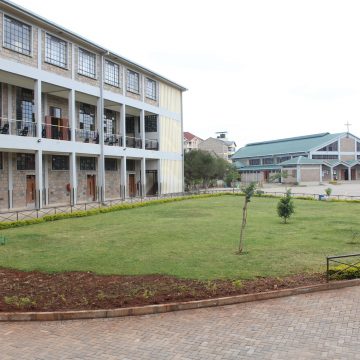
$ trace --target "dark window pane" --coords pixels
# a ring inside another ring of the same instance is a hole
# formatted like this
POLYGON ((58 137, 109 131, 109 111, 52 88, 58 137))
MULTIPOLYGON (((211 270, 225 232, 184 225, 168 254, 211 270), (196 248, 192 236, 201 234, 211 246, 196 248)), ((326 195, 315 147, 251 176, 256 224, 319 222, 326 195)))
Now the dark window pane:
POLYGON ((139 93, 139 74, 133 71, 129 70, 127 70, 127 91, 129 91, 135 93, 139 93))
POLYGON ((106 83, 113 86, 119 87, 119 65, 107 60, 105 60, 105 83, 106 83))
POLYGON ((52 156, 52 170, 69 170, 69 157, 67 156, 52 156))
POLYGON ((80 157, 80 170, 96 170, 96 159, 91 157, 80 157))
POLYGON ((17 153, 17 170, 35 170, 35 155, 33 154, 31 154, 17 153))
POLYGON ((86 50, 79 48, 78 65, 78 71, 79 73, 88 77, 95 78, 96 74, 96 55, 86 50))
POLYGON ((105 170, 108 171, 117 171, 117 159, 110 158, 106 158, 105 161, 105 170))

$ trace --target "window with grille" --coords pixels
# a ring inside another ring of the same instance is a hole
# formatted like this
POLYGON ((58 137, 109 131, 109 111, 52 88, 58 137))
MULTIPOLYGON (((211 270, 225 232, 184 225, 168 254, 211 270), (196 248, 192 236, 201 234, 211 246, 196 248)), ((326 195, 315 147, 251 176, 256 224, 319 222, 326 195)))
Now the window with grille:
POLYGON ((96 159, 92 157, 80 157, 80 170, 91 170, 95 171, 96 169, 96 159))
POLYGON ((272 158, 264 158, 262 162, 263 162, 264 166, 265 165, 273 164, 274 163, 274 159, 272 158))
POLYGON ((95 106, 87 104, 82 103, 80 104, 80 108, 79 119, 80 129, 87 131, 95 131, 95 106))
POLYGON ((80 48, 79 47, 78 62, 78 73, 85 76, 92 78, 96 78, 96 55, 84 49, 80 48))
POLYGON ((126 160, 126 165, 127 171, 135 171, 135 160, 129 159, 126 160))
POLYGON ((111 110, 105 109, 104 114, 104 132, 105 136, 114 135, 116 132, 116 112, 111 110))
POLYGON ((67 66, 67 42, 49 34, 46 34, 45 45, 45 61, 49 63, 59 67, 66 68, 67 66))
POLYGON ((67 156, 57 155, 59 156, 52 156, 52 170, 69 170, 69 157, 67 156))
POLYGON ((283 157, 278 157, 277 159, 277 163, 280 163, 291 159, 291 156, 281 156, 283 157))
POLYGON ((357 142, 356 145, 357 148, 357 152, 360 152, 360 142, 357 142))
POLYGON ((250 159, 249 161, 249 165, 260 165, 260 159, 250 159))
POLYGON ((312 159, 338 159, 338 155, 314 155, 313 154, 312 159))
POLYGON ((17 88, 16 97, 16 121, 17 119, 16 126, 18 130, 26 126, 30 130, 31 130, 35 121, 34 110, 34 94, 32 90, 21 88, 17 88))
POLYGON ((111 158, 105 158, 105 170, 108 171, 117 171, 117 159, 111 158))
POLYGON ((105 83, 117 87, 119 87, 119 65, 112 62, 108 60, 105 60, 105 83))
POLYGON ((319 151, 338 151, 338 143, 337 141, 324 147, 318 150, 319 151))
POLYGON ((156 100, 157 96, 156 87, 156 83, 154 80, 147 78, 146 79, 146 97, 153 100, 156 100))
POLYGON ((26 55, 31 55, 31 28, 30 26, 12 18, 4 15, 4 47, 26 55))
POLYGON ((126 116, 126 133, 135 133, 135 117, 133 116, 126 116))
POLYGON ((139 93, 139 74, 131 70, 127 70, 127 91, 129 91, 135 93, 139 93))
POLYGON ((157 115, 146 115, 145 118, 145 132, 157 132, 157 115))
POLYGON ((35 155, 33 154, 17 153, 17 170, 35 170, 35 155))

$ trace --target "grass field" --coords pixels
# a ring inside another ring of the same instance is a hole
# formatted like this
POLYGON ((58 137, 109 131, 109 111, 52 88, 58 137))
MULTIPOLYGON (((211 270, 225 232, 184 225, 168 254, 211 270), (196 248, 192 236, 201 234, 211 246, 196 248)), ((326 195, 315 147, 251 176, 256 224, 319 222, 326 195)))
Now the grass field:
POLYGON ((238 243, 243 197, 223 196, 210 198, 190 200, 121 211, 82 218, 70 219, 1 231, 8 239, 8 243, 0 248, 0 267, 51 272, 76 271, 91 271, 100 274, 168 274, 180 277, 201 279, 232 278, 250 279, 259 276, 281 276, 304 272, 312 272, 324 269, 326 255, 342 254, 360 251, 360 237, 352 233, 360 233, 360 204, 295 200, 295 214, 288 225, 282 224, 276 213, 277 199, 255 198, 249 205, 248 222, 245 241, 246 255, 235 255, 238 243))

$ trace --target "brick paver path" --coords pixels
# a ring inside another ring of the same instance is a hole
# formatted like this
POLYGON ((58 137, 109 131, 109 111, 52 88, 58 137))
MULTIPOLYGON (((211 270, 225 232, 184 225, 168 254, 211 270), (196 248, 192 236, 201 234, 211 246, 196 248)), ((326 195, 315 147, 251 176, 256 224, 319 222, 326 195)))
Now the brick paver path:
POLYGON ((236 305, 137 317, 83 321, 0 323, 0 360, 15 359, 130 359, 136 360, 147 359, 196 359, 213 360, 250 358, 263 359, 360 359, 360 286, 344 289, 236 305))

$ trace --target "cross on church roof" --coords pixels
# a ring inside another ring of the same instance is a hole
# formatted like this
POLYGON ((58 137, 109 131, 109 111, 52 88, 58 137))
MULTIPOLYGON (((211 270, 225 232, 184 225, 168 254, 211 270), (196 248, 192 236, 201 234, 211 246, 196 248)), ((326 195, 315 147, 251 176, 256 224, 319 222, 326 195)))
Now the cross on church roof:
POLYGON ((348 123, 350 122, 348 120, 346 124, 343 124, 347 127, 347 131, 349 134, 349 127, 353 124, 348 123))

